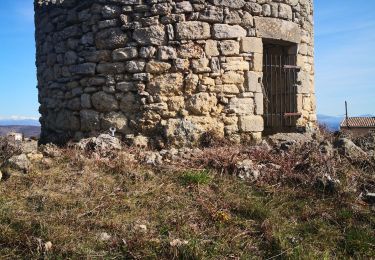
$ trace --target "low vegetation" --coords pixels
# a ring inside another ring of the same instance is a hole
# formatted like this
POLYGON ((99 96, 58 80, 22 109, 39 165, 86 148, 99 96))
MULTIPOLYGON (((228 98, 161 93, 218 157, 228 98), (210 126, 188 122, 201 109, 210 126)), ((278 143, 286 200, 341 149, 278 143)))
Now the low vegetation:
MULTIPOLYGON (((363 200, 363 193, 374 188, 375 180, 373 159, 354 160, 336 153, 332 155, 322 152, 321 141, 305 144, 288 150, 257 148, 242 146, 213 146, 203 149, 203 153, 185 161, 156 166, 147 166, 132 156, 127 150, 104 157, 97 154, 70 149, 61 150, 61 155, 33 163, 33 170, 27 175, 15 174, 0 184, 0 259, 211 259, 369 259, 375 256, 375 217, 373 204, 363 200), (260 178, 242 180, 236 176, 236 163, 247 158, 262 166, 260 178)), ((332 136, 325 136, 325 140, 331 141, 332 136)))

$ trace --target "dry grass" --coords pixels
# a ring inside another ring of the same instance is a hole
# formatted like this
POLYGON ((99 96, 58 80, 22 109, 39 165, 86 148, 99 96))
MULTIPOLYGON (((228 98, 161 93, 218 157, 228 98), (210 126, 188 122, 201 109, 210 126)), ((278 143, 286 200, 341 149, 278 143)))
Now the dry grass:
POLYGON ((190 164, 182 162, 167 168, 151 168, 137 164, 127 151, 106 158, 69 149, 63 151, 63 156, 57 159, 48 159, 34 166, 34 170, 28 175, 15 175, 5 182, 0 183, 0 259, 210 259, 319 259, 370 258, 375 255, 375 224, 374 209, 359 199, 360 186, 374 180, 374 174, 352 165, 345 158, 337 157, 328 159, 319 152, 316 146, 308 145, 290 153, 272 152, 246 147, 227 146, 206 148, 202 154, 189 160, 190 164), (235 162, 245 158, 251 158, 258 163, 281 165, 278 169, 270 168, 258 182, 251 183, 240 180, 232 175, 235 162), (325 172, 341 180, 341 185, 330 192, 315 185, 325 172), (103 232, 111 236, 104 240, 103 232), (46 242, 52 242, 52 249, 46 242))

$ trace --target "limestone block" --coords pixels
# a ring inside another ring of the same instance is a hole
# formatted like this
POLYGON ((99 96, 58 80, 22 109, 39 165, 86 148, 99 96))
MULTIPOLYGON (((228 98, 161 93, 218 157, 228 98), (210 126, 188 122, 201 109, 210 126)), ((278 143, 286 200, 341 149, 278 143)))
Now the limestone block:
POLYGON ((178 71, 188 71, 190 64, 189 60, 187 59, 182 59, 178 58, 174 60, 173 59, 174 69, 176 69, 178 71))
POLYGON ((188 111, 195 115, 208 115, 211 111, 217 104, 217 100, 216 95, 208 93, 199 93, 194 95, 187 101, 186 106, 188 111))
POLYGON ((224 23, 229 24, 241 24, 242 20, 240 13, 237 11, 230 11, 226 14, 225 18, 224 23))
POLYGON ((299 71, 297 75, 297 80, 299 83, 297 87, 297 93, 300 94, 309 94, 310 92, 310 77, 309 73, 304 71, 299 71))
POLYGON ((249 116, 240 116, 239 119, 239 128, 241 132, 262 132, 264 129, 264 124, 263 117, 261 116, 255 115, 251 115, 249 116))
POLYGON ((126 47, 128 48, 124 48, 118 49, 113 51, 112 56, 113 60, 116 61, 120 61, 129 60, 137 57, 138 55, 138 53, 137 48, 131 47, 126 47))
POLYGON ((220 122, 215 118, 202 116, 189 116, 182 119, 181 118, 169 119, 165 127, 165 135, 171 143, 178 146, 187 145, 192 145, 196 144, 199 140, 202 134, 209 131, 212 132, 218 136, 224 136, 224 123, 220 122))
POLYGON ((99 113, 93 110, 81 110, 80 114, 81 124, 81 130, 84 131, 92 131, 99 130, 100 128, 100 120, 99 113))
POLYGON ((252 72, 253 71, 249 71, 245 73, 246 77, 246 91, 252 92, 256 92, 261 93, 262 91, 261 87, 261 83, 262 73, 252 72))
POLYGON ((103 18, 108 19, 117 17, 120 13, 121 15, 121 8, 117 6, 113 5, 104 5, 101 12, 103 16, 103 18))
POLYGON ((260 4, 252 2, 247 2, 245 6, 245 10, 249 11, 252 15, 256 15, 257 16, 261 14, 262 12, 262 6, 260 4))
POLYGON ((254 20, 252 15, 248 12, 244 11, 242 17, 242 19, 240 25, 244 27, 244 28, 249 27, 253 27, 254 25, 254 20))
POLYGON ((139 54, 141 58, 153 58, 155 54, 157 49, 156 48, 152 46, 147 46, 149 47, 141 47, 139 54))
POLYGON ((239 9, 243 7, 245 5, 245 1, 243 0, 211 0, 210 2, 215 5, 218 6, 228 7, 234 9, 239 9))
POLYGON ((263 93, 255 93, 254 96, 255 110, 255 114, 259 115, 263 115, 264 113, 264 98, 263 93))
POLYGON ((254 19, 258 37, 263 38, 282 40, 291 42, 296 43, 301 43, 301 30, 298 24, 292 22, 274 18, 262 17, 255 17, 254 19))
POLYGON ((129 92, 131 93, 127 93, 122 96, 120 102, 120 110, 125 114, 127 115, 135 113, 139 108, 138 100, 136 96, 133 93, 129 92))
POLYGON ((214 23, 222 23, 224 19, 223 8, 221 7, 211 6, 207 6, 206 8, 199 13, 199 20, 214 23))
POLYGON ((196 91, 199 82, 199 78, 198 75, 190 73, 190 74, 187 75, 185 79, 185 92, 188 93, 192 93, 196 91))
POLYGON ((181 58, 197 58, 197 59, 205 57, 204 56, 204 52, 203 48, 199 45, 194 43, 195 42, 189 42, 185 44, 183 44, 177 49, 178 57, 181 58))
POLYGON ((127 126, 128 124, 128 120, 122 112, 111 112, 104 115, 104 116, 101 120, 101 127, 105 129, 109 129, 113 127, 116 128, 117 132, 121 133, 126 134, 130 131, 129 130, 127 126))
POLYGON ((167 71, 171 68, 171 64, 165 62, 155 61, 157 60, 152 60, 148 62, 146 66, 146 72, 156 74, 162 73, 167 71))
POLYGON ((200 58, 202 59, 195 59, 191 61, 191 65, 194 72, 197 73, 203 73, 210 72, 211 70, 211 68, 209 66, 209 59, 205 58, 200 58))
POLYGON ((180 73, 172 73, 170 74, 165 74, 152 78, 148 84, 146 89, 149 93, 153 95, 155 94, 159 94, 167 96, 178 96, 182 94, 183 88, 183 75, 180 73))
POLYGON ((158 58, 161 60, 167 60, 176 59, 177 57, 177 53, 175 48, 174 47, 166 46, 160 46, 158 50, 158 58))
POLYGON ((135 29, 133 36, 134 40, 136 40, 139 44, 144 45, 162 45, 166 42, 166 38, 165 27, 161 25, 155 25, 145 28, 143 28, 135 29))
POLYGON ((249 62, 245 61, 230 61, 226 63, 224 63, 221 65, 224 70, 227 71, 248 71, 250 67, 250 66, 249 62))
POLYGON ((227 109, 228 113, 233 113, 239 115, 253 115, 254 113, 254 102, 253 98, 231 98, 227 109))
POLYGON ((215 38, 218 39, 229 39, 245 37, 247 33, 245 29, 238 25, 217 24, 216 24, 213 27, 213 33, 215 38))
POLYGON ((238 86, 234 84, 227 84, 223 85, 216 85, 215 88, 215 92, 219 93, 232 94, 239 94, 240 92, 238 86))
POLYGON ((125 62, 125 69, 127 72, 134 73, 143 72, 146 64, 144 61, 136 60, 133 60, 125 62))
POLYGON ((98 32, 95 39, 96 47, 99 49, 114 49, 124 47, 128 40, 126 33, 125 33, 119 28, 110 28, 98 32))
POLYGON ((263 70, 263 55, 259 53, 254 53, 253 60, 251 64, 251 70, 258 72, 262 72, 263 70))
POLYGON ((85 109, 91 108, 91 96, 88 94, 82 94, 81 97, 81 104, 82 108, 87 108, 85 109))
POLYGON ((290 20, 292 19, 292 8, 291 6, 286 4, 280 3, 279 6, 279 10, 278 14, 280 18, 282 18, 290 20))
POLYGON ((170 97, 167 102, 168 106, 168 109, 171 111, 175 111, 177 112, 184 108, 185 104, 185 100, 183 96, 172 96, 174 97, 170 97))
POLYGON ((125 81, 126 82, 121 82, 117 83, 116 88, 118 91, 125 92, 135 91, 136 89, 135 84, 133 82, 129 82, 125 81))
POLYGON ((253 37, 245 37, 241 38, 241 52, 248 53, 263 53, 263 43, 261 38, 253 37))
POLYGON ((175 8, 175 12, 178 13, 186 13, 193 12, 193 7, 190 2, 191 1, 184 1, 180 2, 177 2, 175 8))
POLYGON ((182 40, 189 40, 206 39, 210 38, 211 34, 210 30, 210 26, 208 23, 196 21, 188 21, 190 22, 185 22, 177 23, 176 26, 176 35, 177 39, 182 40))
POLYGON ((95 75, 96 65, 95 63, 84 63, 82 64, 74 65, 69 67, 69 71, 73 74, 82 75, 95 75))
POLYGON ((238 55, 239 53, 239 42, 232 40, 228 40, 224 41, 221 41, 219 45, 220 45, 220 48, 222 55, 228 56, 233 55, 238 55))
POLYGON ((244 75, 238 72, 230 71, 226 72, 222 75, 222 80, 224 84, 243 84, 245 82, 244 75))
POLYGON ((101 91, 92 95, 92 103, 96 110, 102 112, 107 112, 111 111, 119 109, 118 108, 118 103, 116 99, 113 95, 101 91))
POLYGON ((218 46, 217 41, 213 40, 207 40, 206 43, 205 48, 205 52, 208 57, 210 57, 219 56, 220 54, 218 50, 218 46))
POLYGON ((97 72, 100 74, 117 74, 124 73, 125 71, 125 64, 123 63, 101 63, 97 65, 97 72))
POLYGON ((51 113, 51 118, 48 119, 53 120, 51 121, 56 123, 55 127, 58 127, 58 129, 69 130, 76 131, 80 129, 80 122, 79 120, 72 111, 66 110, 60 110, 57 114, 55 113, 51 113))

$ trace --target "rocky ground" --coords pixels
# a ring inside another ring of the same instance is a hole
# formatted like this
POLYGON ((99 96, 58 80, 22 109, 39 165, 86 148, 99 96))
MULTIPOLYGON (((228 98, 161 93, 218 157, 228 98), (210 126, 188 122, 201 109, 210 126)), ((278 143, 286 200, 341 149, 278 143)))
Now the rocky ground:
POLYGON ((28 140, 21 143, 10 142, 3 138, 0 142, 0 258, 8 259, 23 258, 54 258, 197 259, 284 259, 314 259, 371 258, 375 253, 375 205, 375 135, 354 138, 321 131, 315 134, 278 134, 270 137, 257 144, 231 145, 208 135, 200 148, 174 148, 157 151, 148 149, 142 140, 136 140, 132 146, 123 145, 118 139, 107 135, 86 139, 64 148, 48 145, 38 147, 36 141, 28 140))

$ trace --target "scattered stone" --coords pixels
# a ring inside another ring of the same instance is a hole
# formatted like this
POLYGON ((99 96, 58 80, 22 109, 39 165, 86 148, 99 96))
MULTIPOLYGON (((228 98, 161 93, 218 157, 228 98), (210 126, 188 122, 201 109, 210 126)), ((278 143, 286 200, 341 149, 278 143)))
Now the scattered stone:
POLYGON ((339 138, 334 144, 335 148, 337 148, 339 153, 353 160, 364 160, 369 157, 368 156, 367 153, 357 146, 350 140, 346 138, 339 138))
POLYGON ((25 154, 20 154, 22 155, 17 155, 10 158, 8 161, 7 165, 11 168, 15 170, 20 171, 26 174, 27 173, 30 171, 31 167, 31 163, 25 154))
POLYGON ((103 242, 107 242, 107 241, 111 240, 112 236, 105 232, 101 232, 103 233, 100 233, 98 237, 99 241, 103 242))
POLYGON ((236 163, 235 168, 235 172, 238 177, 242 179, 246 179, 257 180, 260 176, 261 175, 260 171, 256 165, 254 164, 252 160, 248 159, 247 159, 240 162, 236 163))
POLYGON ((79 149, 87 151, 108 152, 112 151, 121 150, 122 146, 121 142, 119 139, 108 134, 102 134, 97 137, 87 138, 88 139, 83 139, 74 146, 78 148, 79 149))
POLYGON ((305 134, 297 133, 279 133, 274 135, 268 136, 267 140, 269 141, 271 145, 279 148, 283 150, 289 150, 292 148, 296 147, 301 146, 306 143, 312 142, 313 141, 312 134, 310 133, 303 133, 305 134))

